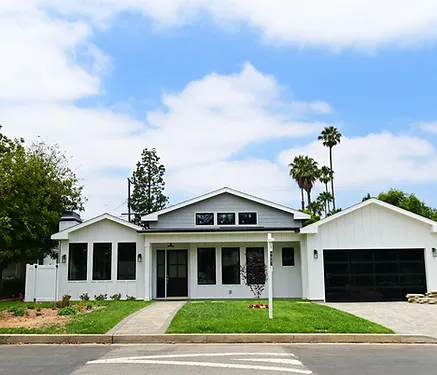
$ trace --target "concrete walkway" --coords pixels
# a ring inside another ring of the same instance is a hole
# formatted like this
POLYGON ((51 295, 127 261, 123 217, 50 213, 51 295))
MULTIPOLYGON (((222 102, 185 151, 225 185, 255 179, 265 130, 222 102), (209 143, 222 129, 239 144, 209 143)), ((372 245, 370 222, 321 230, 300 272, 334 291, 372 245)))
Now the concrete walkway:
POLYGON ((437 338, 437 305, 413 304, 405 302, 387 302, 361 303, 327 303, 326 305, 336 309, 341 310, 366 319, 382 325, 393 330, 399 334, 405 334, 424 335, 437 338))
POLYGON ((126 318, 109 331, 108 334, 121 334, 125 335, 134 334, 161 334, 165 333, 173 318, 181 307, 185 304, 186 301, 159 301, 152 304, 126 318))

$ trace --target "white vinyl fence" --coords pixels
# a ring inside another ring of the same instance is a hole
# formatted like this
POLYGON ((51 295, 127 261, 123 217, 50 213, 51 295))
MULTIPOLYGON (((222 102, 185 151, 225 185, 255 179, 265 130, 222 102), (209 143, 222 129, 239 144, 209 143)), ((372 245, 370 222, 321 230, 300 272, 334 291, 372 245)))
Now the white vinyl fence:
POLYGON ((25 297, 25 301, 56 301, 58 298, 58 265, 42 265, 32 264, 34 265, 27 264, 26 269, 25 297))

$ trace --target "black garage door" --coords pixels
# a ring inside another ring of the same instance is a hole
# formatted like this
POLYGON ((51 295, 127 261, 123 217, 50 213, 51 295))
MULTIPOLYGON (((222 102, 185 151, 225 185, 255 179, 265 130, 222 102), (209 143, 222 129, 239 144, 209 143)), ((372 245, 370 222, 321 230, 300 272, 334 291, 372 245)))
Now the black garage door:
POLYGON ((424 249, 369 249, 364 250, 324 250, 325 290, 327 302, 367 301, 403 301, 407 293, 426 293, 426 279, 424 257, 424 249))

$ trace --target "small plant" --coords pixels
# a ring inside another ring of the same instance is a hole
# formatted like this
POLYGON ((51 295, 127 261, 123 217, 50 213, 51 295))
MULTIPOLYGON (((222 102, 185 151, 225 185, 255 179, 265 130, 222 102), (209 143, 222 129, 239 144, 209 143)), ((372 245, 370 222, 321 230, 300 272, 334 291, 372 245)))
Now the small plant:
POLYGON ((71 306, 67 306, 65 307, 60 309, 57 314, 59 316, 63 316, 74 315, 76 314, 76 310, 72 307, 71 306))
POLYGON ((89 293, 83 293, 83 294, 79 296, 80 300, 85 301, 85 302, 90 300, 90 298, 88 294, 89 293))
POLYGON ((39 312, 41 312, 41 307, 37 307, 36 310, 37 314, 39 312))
POLYGON ((13 316, 17 317, 24 316, 28 316, 29 314, 27 310, 22 307, 16 306, 14 306, 9 309, 9 312, 11 312, 13 316))
POLYGON ((133 296, 126 295, 126 301, 134 301, 137 299, 133 296))
POLYGON ((96 301, 103 301, 107 299, 107 294, 98 294, 100 295, 95 295, 94 298, 96 301))
POLYGON ((86 310, 92 310, 93 308, 93 304, 91 303, 87 303, 86 306, 86 310))
POLYGON ((61 301, 57 301, 56 303, 56 307, 60 309, 70 306, 71 302, 70 303, 71 296, 66 294, 66 295, 63 296, 61 301))
POLYGON ((35 309, 35 304, 29 304, 25 307, 27 307, 27 309, 31 310, 35 309))
POLYGON ((119 294, 115 294, 110 297, 112 300, 116 301, 120 301, 122 296, 120 292, 119 294))
POLYGON ((83 301, 81 301, 77 303, 77 307, 78 311, 82 311, 85 307, 85 302, 83 301))

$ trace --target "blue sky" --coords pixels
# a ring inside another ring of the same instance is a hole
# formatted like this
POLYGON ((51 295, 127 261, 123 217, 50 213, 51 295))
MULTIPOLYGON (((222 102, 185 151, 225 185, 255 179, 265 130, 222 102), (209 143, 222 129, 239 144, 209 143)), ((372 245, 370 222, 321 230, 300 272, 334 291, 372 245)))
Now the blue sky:
MULTIPOLYGON (((117 215, 125 211, 126 183, 144 147, 156 147, 167 169, 167 192, 172 203, 227 185, 262 197, 299 207, 299 192, 288 176, 287 164, 299 153, 311 155, 322 165, 328 163, 328 153, 316 140, 321 129, 328 125, 337 126, 344 135, 343 141, 334 151, 338 204, 345 207, 358 201, 368 192, 375 194, 394 186, 414 193, 431 205, 437 206, 435 191, 437 159, 437 76, 434 71, 437 64, 437 3, 421 0, 413 11, 406 1, 357 1, 353 7, 346 1, 340 1, 328 8, 322 1, 315 1, 312 7, 302 0, 295 0, 285 3, 275 0, 242 1, 226 0, 168 0, 157 3, 150 0, 78 0, 74 2, 51 0, 30 0, 25 2, 9 1, 0 6, 0 41, 10 59, 0 61, 0 121, 6 134, 31 140, 39 136, 51 143, 56 143, 71 156, 72 165, 83 182, 88 200, 85 217, 108 211, 117 215)), ((323 187, 316 185, 314 195, 323 187)))

